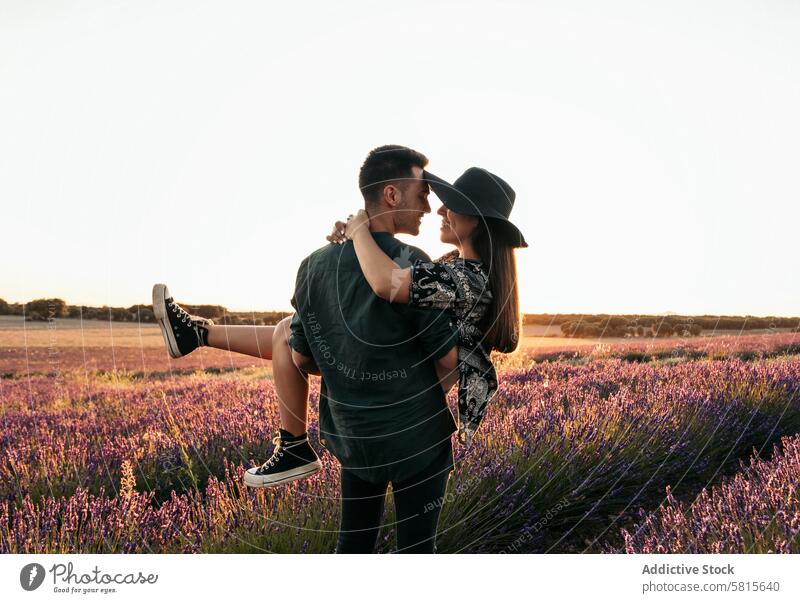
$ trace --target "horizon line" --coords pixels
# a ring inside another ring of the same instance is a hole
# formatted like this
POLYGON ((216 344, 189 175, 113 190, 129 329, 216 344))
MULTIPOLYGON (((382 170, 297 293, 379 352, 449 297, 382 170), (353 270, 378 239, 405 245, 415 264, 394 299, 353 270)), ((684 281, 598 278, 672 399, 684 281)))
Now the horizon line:
MULTIPOLYGON (((771 318, 794 319, 800 320, 800 316, 782 315, 726 314, 692 313, 682 313, 669 310, 658 312, 640 312, 636 313, 626 312, 610 312, 606 311, 590 312, 539 311, 535 312, 520 310, 521 315, 567 315, 590 316, 604 315, 615 316, 676 316, 699 317, 738 318, 771 318)), ((200 304, 185 302, 180 302, 185 306, 219 306, 224 308, 227 313, 241 314, 246 313, 273 313, 294 314, 295 310, 272 309, 262 310, 230 308, 222 304, 214 303, 206 303, 200 304)), ((0 298, 10 305, 18 304, 23 305, 35 301, 45 299, 61 299, 69 307, 118 308, 127 308, 133 306, 151 306, 152 304, 137 303, 128 305, 112 306, 105 304, 99 305, 77 304, 71 304, 62 298, 54 296, 36 298, 23 303, 17 301, 13 302, 0 298)))

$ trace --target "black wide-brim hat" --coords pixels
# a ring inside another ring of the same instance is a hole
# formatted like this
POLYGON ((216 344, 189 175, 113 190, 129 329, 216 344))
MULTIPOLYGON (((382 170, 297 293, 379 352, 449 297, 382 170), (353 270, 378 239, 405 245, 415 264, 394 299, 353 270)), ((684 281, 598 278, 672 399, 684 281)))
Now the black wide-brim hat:
POLYGON ((508 219, 515 201, 515 192, 506 181, 482 168, 470 167, 452 184, 427 171, 423 172, 423 177, 429 184, 432 190, 447 208, 458 214, 482 217, 491 223, 493 231, 497 232, 514 247, 529 247, 520 230, 508 219))

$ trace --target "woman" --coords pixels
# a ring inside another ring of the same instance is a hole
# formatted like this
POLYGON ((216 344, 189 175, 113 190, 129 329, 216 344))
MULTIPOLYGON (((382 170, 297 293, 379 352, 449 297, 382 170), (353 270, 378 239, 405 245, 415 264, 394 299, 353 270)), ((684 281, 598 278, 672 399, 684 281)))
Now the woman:
MULTIPOLYGON (((457 249, 434 262, 416 261, 412 267, 401 268, 382 251, 369 233, 369 215, 362 209, 344 225, 338 222, 329 240, 340 243, 352 239, 364 275, 376 295, 394 303, 408 303, 423 308, 443 310, 452 314, 458 330, 458 397, 459 419, 458 440, 467 448, 485 415, 486 408, 497 388, 497 376, 489 356, 493 349, 507 354, 517 348, 520 329, 516 266, 514 250, 516 246, 527 246, 521 234, 498 209, 503 205, 510 207, 514 190, 498 177, 478 168, 471 168, 452 186, 428 173, 426 177, 443 204, 437 213, 443 217, 440 239, 457 249), (500 189, 505 195, 490 194, 500 189), (474 190, 474 197, 465 193, 474 190)), ((444 389, 448 391, 452 381, 442 380, 444 389)))
MULTIPOLYGON (((452 314, 458 333, 458 355, 452 371, 440 371, 440 381, 445 392, 458 380, 459 442, 468 447, 486 412, 487 406, 497 388, 497 376, 490 359, 492 349, 508 354, 517 348, 520 334, 520 319, 514 249, 528 246, 519 230, 508 219, 515 197, 513 189, 502 179, 481 168, 470 168, 451 185, 426 171, 425 177, 443 204, 438 213, 442 216, 441 241, 454 245, 454 251, 434 262, 416 262, 412 267, 402 268, 382 252, 369 233, 369 217, 363 209, 346 224, 338 222, 328 240, 337 244, 352 240, 365 277, 377 295, 394 303, 407 303, 452 314)), ((189 315, 173 301, 164 285, 154 287, 154 309, 172 357, 177 357, 204 345, 272 359, 281 419, 280 435, 275 438, 275 452, 263 465, 249 469, 245 474, 245 484, 255 487, 270 487, 305 477, 319 470, 322 464, 308 442, 306 429, 308 388, 306 376, 293 365, 288 344, 288 318, 274 327, 242 327, 220 326, 189 315)))

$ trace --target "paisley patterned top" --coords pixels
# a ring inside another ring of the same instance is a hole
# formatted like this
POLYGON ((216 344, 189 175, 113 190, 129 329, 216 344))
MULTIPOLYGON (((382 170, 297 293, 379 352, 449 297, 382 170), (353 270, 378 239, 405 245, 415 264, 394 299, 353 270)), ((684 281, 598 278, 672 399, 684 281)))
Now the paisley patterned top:
POLYGON ((478 326, 488 310, 492 298, 487 275, 480 261, 458 258, 458 252, 454 251, 433 262, 418 260, 411 266, 411 278, 409 303, 422 308, 439 309, 452 314, 458 330, 458 360, 459 374, 458 397, 459 423, 457 436, 460 443, 468 447, 485 414, 488 403, 496 392, 498 385, 496 372, 489 355, 490 350, 485 349, 483 343, 484 333, 478 326))

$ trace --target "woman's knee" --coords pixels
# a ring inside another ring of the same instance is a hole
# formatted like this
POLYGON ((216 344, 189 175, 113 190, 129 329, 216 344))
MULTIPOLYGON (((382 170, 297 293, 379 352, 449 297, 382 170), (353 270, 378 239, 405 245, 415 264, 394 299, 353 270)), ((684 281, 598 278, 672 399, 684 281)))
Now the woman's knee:
POLYGON ((292 315, 290 315, 278 322, 272 336, 273 349, 283 348, 285 349, 289 348, 289 338, 292 315))

